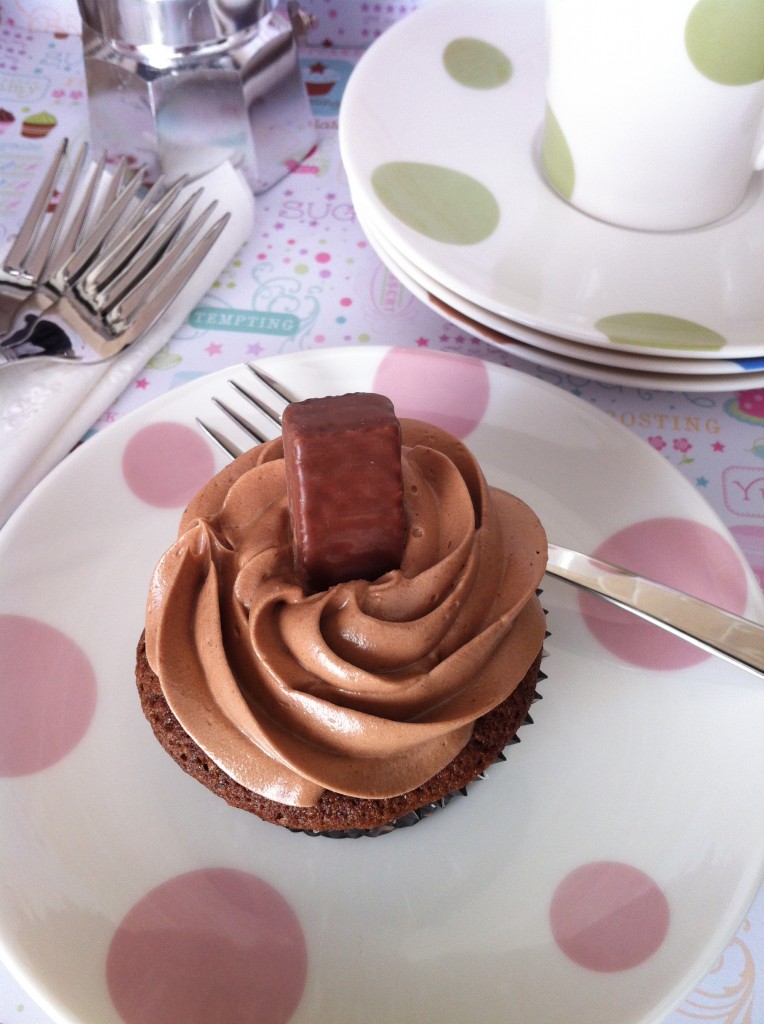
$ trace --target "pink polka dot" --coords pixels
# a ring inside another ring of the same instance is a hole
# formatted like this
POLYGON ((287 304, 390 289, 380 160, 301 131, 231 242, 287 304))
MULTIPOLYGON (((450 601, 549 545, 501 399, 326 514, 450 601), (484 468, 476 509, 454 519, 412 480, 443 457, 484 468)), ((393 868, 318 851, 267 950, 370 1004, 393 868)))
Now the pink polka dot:
MULTIPOLYGON (((615 534, 598 547, 594 555, 740 614, 746 607, 747 585, 738 556, 726 540, 709 527, 681 518, 658 518, 637 523, 615 534)), ((588 627, 601 644, 626 662, 648 669, 679 669, 697 664, 710 656, 698 648, 658 627, 595 597, 582 593, 579 597, 581 610, 588 627)))
POLYGON ((123 454, 122 471, 127 485, 136 496, 150 505, 162 508, 178 508, 184 506, 214 473, 215 467, 214 457, 206 441, 194 430, 180 423, 164 422, 148 426, 138 431, 128 443, 123 454))
POLYGON ((490 387, 485 364, 480 360, 448 353, 427 353, 415 350, 393 348, 384 357, 375 374, 374 387, 377 392, 387 395, 393 402, 398 416, 423 419, 449 431, 459 438, 463 438, 473 431, 480 422, 487 407, 490 387))
POLYGON ((90 662, 79 646, 62 632, 33 618, 11 615, 0 616, 0 777, 20 776, 38 772, 58 762, 74 749, 87 731, 95 709, 97 688, 95 676, 90 662))
POLYGON ((649 876, 636 868, 619 862, 601 861, 583 865, 572 872, 563 880, 554 893, 550 909, 550 921, 555 942, 570 959, 588 969, 601 972, 612 972, 626 970, 644 962, 659 949, 668 931, 670 915, 667 899, 662 891, 649 876))
POLYGON ((322 263, 326 263, 330 261, 331 257, 329 253, 325 252, 320 252, 315 256, 316 262, 322 263))
POLYGON ((232 1024, 284 1024, 291 1019, 302 997, 307 971, 307 953, 303 933, 292 910, 278 892, 253 874, 227 869, 204 869, 178 876, 153 889, 128 912, 112 938, 106 965, 107 982, 113 1003, 126 1024, 211 1024, 214 1020, 232 1024))

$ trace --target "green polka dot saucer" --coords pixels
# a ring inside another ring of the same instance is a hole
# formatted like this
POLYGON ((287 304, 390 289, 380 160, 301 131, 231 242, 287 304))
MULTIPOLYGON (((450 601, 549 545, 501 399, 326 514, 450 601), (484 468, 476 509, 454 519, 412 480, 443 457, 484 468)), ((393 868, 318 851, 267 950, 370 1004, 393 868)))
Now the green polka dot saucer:
POLYGON ((471 303, 461 295, 450 291, 422 272, 420 268, 389 243, 365 218, 362 204, 356 201, 355 210, 358 222, 371 246, 392 275, 417 299, 463 330, 535 366, 620 387, 634 387, 651 390, 707 393, 736 390, 746 394, 752 389, 764 389, 764 359, 737 360, 682 358, 648 355, 626 346, 622 349, 597 347, 533 329, 501 317, 471 303))
MULTIPOLYGON (((550 189, 540 169, 540 136, 545 114, 544 14, 542 0, 435 0, 392 27, 369 48, 351 75, 340 110, 340 147, 354 201, 363 205, 365 221, 426 275, 475 306, 528 328, 600 349, 604 362, 608 352, 726 362, 728 372, 764 371, 764 189, 761 171, 756 175, 741 206, 725 220, 693 231, 645 232, 619 228, 578 212, 550 189)), ((751 4, 740 4, 738 18, 750 17, 751 4)))

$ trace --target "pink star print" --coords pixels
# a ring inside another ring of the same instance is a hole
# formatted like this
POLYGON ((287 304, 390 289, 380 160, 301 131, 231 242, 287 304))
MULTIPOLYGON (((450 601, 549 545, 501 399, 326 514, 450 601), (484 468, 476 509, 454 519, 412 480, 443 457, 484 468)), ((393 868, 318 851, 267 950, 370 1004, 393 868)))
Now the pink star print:
POLYGON ((211 357, 212 356, 219 355, 222 351, 222 345, 217 343, 210 343, 205 349, 211 357))
POLYGON ((149 381, 145 378, 141 378, 135 381, 135 386, 138 388, 144 390, 149 386, 149 381))
POLYGON ((425 347, 429 345, 429 340, 423 337, 419 337, 416 341, 417 347, 425 347))
POLYGON ((721 442, 716 441, 712 445, 712 450, 716 452, 724 452, 726 445, 721 442))

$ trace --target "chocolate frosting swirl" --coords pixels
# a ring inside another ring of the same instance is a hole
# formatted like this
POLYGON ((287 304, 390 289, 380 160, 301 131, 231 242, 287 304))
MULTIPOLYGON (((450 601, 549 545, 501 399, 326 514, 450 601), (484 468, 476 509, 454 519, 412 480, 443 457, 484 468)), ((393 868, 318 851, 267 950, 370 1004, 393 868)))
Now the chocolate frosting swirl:
POLYGON ((181 519, 177 541, 160 560, 150 584, 146 625, 146 654, 175 716, 208 757, 241 785, 271 799, 295 806, 314 806, 325 789, 360 797, 385 797, 407 792, 431 778, 467 744, 475 720, 505 699, 516 687, 542 647, 546 622, 535 593, 546 566, 546 537, 536 515, 518 498, 488 486, 474 457, 462 443, 441 429, 413 420, 401 420, 407 539, 401 567, 372 582, 353 580, 314 594, 303 591, 294 568, 281 438, 249 451, 212 479, 194 498, 181 519))

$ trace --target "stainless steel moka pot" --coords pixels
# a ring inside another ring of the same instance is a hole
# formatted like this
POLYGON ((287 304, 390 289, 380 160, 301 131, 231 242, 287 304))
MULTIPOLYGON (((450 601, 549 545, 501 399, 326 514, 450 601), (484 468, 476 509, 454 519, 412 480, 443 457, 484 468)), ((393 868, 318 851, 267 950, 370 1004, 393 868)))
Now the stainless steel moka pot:
POLYGON ((153 178, 163 172, 171 181, 184 174, 196 178, 228 159, 241 169, 255 193, 264 192, 302 160, 315 144, 314 125, 298 61, 297 40, 310 22, 296 3, 281 3, 277 0, 77 0, 83 24, 83 41, 93 153, 105 150, 110 158, 126 157, 131 163, 147 165, 153 178))

